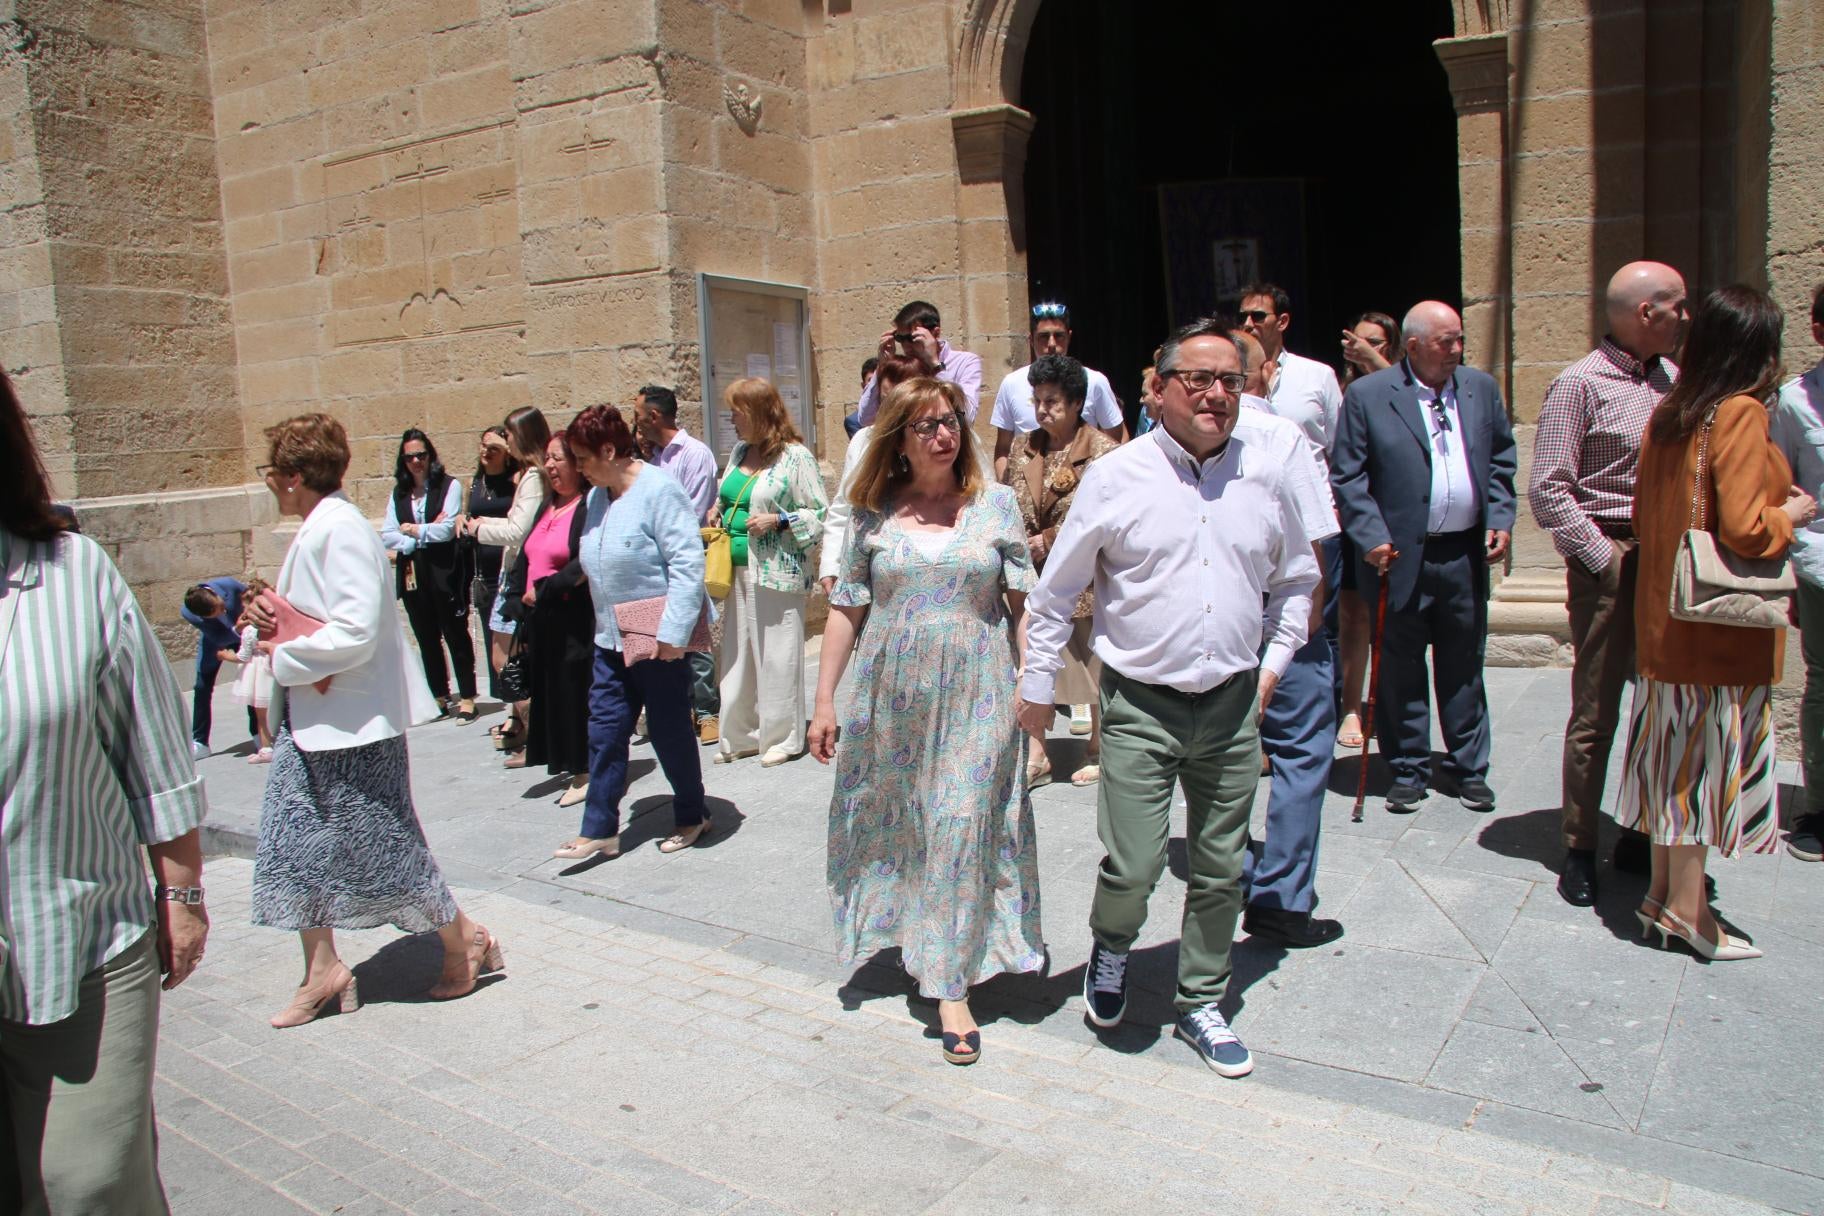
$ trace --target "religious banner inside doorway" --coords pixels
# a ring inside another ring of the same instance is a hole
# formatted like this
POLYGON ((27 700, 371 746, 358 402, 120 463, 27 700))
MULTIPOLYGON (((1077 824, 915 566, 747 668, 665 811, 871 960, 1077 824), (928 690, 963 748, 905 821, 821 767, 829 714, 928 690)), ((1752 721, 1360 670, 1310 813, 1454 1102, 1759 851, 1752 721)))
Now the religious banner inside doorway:
POLYGON ((809 378, 808 292, 805 288, 705 274, 698 274, 698 308, 704 407, 704 440, 721 461, 728 459, 737 438, 723 393, 734 380, 752 376, 769 380, 776 388, 806 444, 813 444, 813 416, 809 378))
MULTIPOLYGON (((1268 280, 1286 289, 1295 301, 1306 300, 1306 183, 1301 179, 1254 179, 1164 185, 1158 188, 1161 239, 1171 327, 1218 310, 1234 310, 1240 288, 1251 281, 1268 280)), ((1294 325, 1298 323, 1299 309, 1293 309, 1294 325)))

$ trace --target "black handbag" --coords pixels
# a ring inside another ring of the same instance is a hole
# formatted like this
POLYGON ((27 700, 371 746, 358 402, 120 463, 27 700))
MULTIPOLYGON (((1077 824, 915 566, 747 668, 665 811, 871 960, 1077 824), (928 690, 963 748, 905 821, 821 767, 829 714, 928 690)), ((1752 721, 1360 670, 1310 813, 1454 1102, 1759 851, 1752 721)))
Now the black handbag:
POLYGON ((523 624, 515 634, 509 655, 496 677, 496 687, 500 696, 507 702, 518 702, 531 700, 529 658, 525 635, 527 627, 523 624))

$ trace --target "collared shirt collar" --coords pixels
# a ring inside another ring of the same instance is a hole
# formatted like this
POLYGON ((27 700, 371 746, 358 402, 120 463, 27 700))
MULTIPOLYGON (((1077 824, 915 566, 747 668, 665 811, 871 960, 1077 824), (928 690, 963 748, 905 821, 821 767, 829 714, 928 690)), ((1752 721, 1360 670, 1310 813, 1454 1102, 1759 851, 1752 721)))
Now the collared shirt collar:
POLYGON ((1637 380, 1643 380, 1648 377, 1662 357, 1655 355, 1644 361, 1620 346, 1611 336, 1605 335, 1598 349, 1618 370, 1637 380))
POLYGON ((1457 401, 1454 372, 1441 389, 1434 390, 1419 378, 1408 360, 1402 360, 1401 366, 1408 380, 1422 396, 1421 404, 1428 404, 1435 399, 1441 399, 1447 408, 1453 408, 1457 401))
POLYGON ((1156 437, 1156 441, 1169 462, 1182 471, 1188 473, 1193 480, 1199 480, 1210 466, 1224 456, 1228 449, 1227 441, 1215 454, 1201 462, 1185 449, 1169 433, 1161 423, 1147 434, 1156 437))
POLYGON ((682 426, 678 426, 672 437, 663 447, 660 451, 669 451, 682 445, 689 436, 687 429, 682 426))

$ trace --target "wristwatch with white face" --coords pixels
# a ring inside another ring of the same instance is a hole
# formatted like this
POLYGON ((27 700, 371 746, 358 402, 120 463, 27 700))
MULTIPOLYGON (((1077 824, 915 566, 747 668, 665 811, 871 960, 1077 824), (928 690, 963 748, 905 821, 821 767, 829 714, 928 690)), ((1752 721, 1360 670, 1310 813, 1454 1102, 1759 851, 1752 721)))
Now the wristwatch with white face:
POLYGON ((172 887, 159 885, 155 887, 154 896, 155 900, 201 906, 204 902, 204 889, 196 886, 184 887, 172 887))

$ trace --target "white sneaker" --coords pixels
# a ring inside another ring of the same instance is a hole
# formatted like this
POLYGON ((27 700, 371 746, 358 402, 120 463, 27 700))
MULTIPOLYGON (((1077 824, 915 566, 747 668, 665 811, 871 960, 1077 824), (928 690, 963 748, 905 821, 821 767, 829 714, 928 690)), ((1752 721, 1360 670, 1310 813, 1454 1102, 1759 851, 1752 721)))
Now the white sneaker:
POLYGON ((210 748, 205 744, 201 742, 193 740, 191 752, 194 760, 199 760, 207 758, 211 755, 210 748))
POLYGON ((1092 718, 1089 704, 1085 703, 1070 705, 1071 717, 1069 732, 1074 736, 1081 736, 1088 735, 1092 729, 1092 718))

